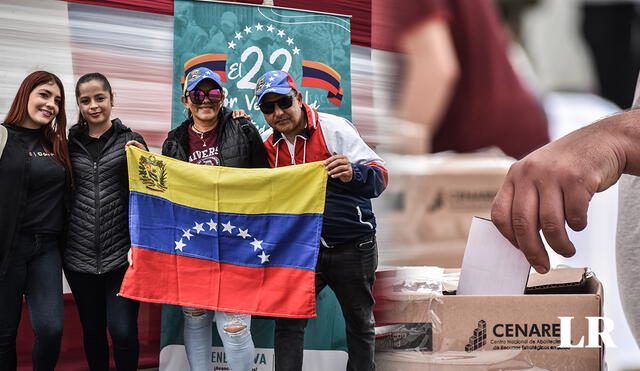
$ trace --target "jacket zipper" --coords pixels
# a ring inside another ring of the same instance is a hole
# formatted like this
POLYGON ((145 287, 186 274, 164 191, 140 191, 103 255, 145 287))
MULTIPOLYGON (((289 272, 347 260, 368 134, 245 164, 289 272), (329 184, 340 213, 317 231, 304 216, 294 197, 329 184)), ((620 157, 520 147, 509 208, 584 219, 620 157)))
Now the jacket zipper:
POLYGON ((98 275, 102 273, 102 250, 99 244, 100 238, 99 239, 100 231, 100 197, 98 175, 98 162, 94 160, 93 164, 94 176, 94 184, 96 188, 94 194, 95 220, 94 245, 96 249, 97 259, 97 265, 96 267, 98 275))

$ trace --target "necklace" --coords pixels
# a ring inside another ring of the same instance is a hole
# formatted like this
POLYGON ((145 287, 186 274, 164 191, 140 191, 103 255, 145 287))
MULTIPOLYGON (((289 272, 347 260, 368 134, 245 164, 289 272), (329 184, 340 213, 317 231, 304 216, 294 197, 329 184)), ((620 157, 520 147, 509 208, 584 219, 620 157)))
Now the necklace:
POLYGON ((195 127, 195 123, 191 125, 192 130, 199 136, 203 143, 203 148, 206 147, 206 140, 204 139, 204 135, 210 132, 212 130, 204 131, 204 132, 199 130, 195 127))

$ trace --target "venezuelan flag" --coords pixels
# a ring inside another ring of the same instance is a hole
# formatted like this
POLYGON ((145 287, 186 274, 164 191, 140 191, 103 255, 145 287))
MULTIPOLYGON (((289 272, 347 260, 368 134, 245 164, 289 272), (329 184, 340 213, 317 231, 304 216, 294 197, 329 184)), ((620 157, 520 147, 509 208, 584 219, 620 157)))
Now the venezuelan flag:
POLYGON ((327 65, 319 62, 304 60, 302 61, 303 77, 301 86, 308 87, 314 87, 321 88, 328 91, 327 99, 336 106, 341 106, 344 90, 341 86, 340 88, 341 77, 339 73, 327 65))
POLYGON ((227 81, 226 74, 226 68, 227 54, 204 54, 192 58, 184 63, 184 74, 181 83, 184 83, 184 77, 192 70, 199 67, 205 67, 217 73, 221 78, 222 83, 227 81))
POLYGON ((127 151, 130 191, 130 228, 133 262, 126 274, 120 290, 122 296, 142 301, 182 305, 232 312, 281 317, 306 318, 315 316, 315 270, 324 210, 327 176, 321 162, 271 169, 242 169, 197 165, 154 154, 129 146, 127 151))
POLYGON ((339 92, 335 95, 330 92, 328 93, 328 97, 327 97, 330 102, 337 106, 340 106, 342 102, 343 94, 344 91, 343 88, 340 88, 339 92))
POLYGON ((319 62, 304 60, 302 62, 303 77, 301 86, 306 87, 314 87, 326 90, 335 95, 339 94, 341 77, 339 73, 327 65, 319 62))

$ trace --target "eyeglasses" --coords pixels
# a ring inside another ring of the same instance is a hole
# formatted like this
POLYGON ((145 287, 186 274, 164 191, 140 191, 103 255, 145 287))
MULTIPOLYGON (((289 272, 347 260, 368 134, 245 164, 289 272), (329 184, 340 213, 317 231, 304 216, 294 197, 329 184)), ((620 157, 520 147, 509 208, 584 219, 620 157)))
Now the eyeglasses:
POLYGON ((269 102, 263 102, 258 105, 262 113, 266 114, 270 114, 274 112, 276 103, 282 110, 290 108, 293 104, 293 95, 287 95, 275 101, 269 102))
POLYGON ((220 89, 216 88, 208 91, 196 90, 195 89, 189 92, 188 91, 188 96, 192 103, 198 105, 204 103, 205 96, 209 98, 210 102, 214 104, 220 103, 222 99, 222 93, 220 89))

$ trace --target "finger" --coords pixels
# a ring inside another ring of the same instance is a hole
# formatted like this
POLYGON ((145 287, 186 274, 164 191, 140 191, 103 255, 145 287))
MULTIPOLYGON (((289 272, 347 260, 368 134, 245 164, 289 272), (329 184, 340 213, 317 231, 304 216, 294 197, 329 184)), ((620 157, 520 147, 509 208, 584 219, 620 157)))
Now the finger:
POLYGON ((333 170, 329 171, 329 175, 335 178, 343 174, 349 175, 347 174, 351 173, 349 165, 342 165, 342 166, 334 168, 333 170))
POLYGON ((575 255, 575 247, 569 239, 565 227, 565 219, 562 190, 556 184, 540 188, 539 197, 540 202, 539 215, 539 225, 547 242, 552 249, 564 257, 569 257, 575 255))
POLYGON ((583 230, 587 225, 587 216, 588 206, 592 196, 587 190, 581 187, 577 187, 571 191, 564 192, 564 211, 568 225, 575 231, 583 230))
POLYGON ((335 155, 332 155, 332 156, 326 159, 325 159, 323 163, 324 163, 325 167, 329 164, 336 160, 336 158, 339 156, 335 155))
POLYGON ((518 247, 511 223, 511 212, 513 200, 514 188, 513 183, 507 180, 502 186, 498 192, 493 202, 491 209, 491 219, 503 236, 511 242, 514 246, 518 247))
POLYGON ((349 163, 343 163, 345 162, 338 163, 337 161, 329 165, 331 166, 327 168, 329 175, 337 174, 337 173, 350 170, 349 169, 350 165, 349 163))
POLYGON ((515 188, 511 213, 511 221, 512 227, 518 246, 532 266, 540 273, 546 273, 549 268, 549 259, 538 230, 539 216, 539 205, 538 192, 535 186, 531 183, 527 183, 515 188))
POLYGON ((325 163, 325 168, 329 171, 339 166, 343 166, 350 163, 344 158, 337 158, 332 161, 326 164, 325 163))
POLYGON ((125 148, 130 145, 132 145, 143 150, 145 150, 144 146, 140 143, 134 140, 133 140, 126 142, 125 148))

